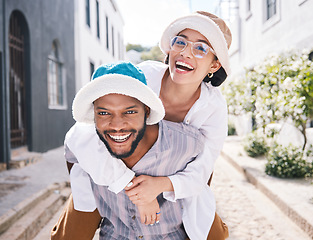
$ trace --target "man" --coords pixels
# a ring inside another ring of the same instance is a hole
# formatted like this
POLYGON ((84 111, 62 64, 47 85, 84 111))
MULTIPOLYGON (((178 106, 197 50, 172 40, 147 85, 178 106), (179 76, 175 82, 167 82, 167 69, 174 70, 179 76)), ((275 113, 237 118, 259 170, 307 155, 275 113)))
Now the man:
MULTIPOLYGON (((192 235, 193 228, 190 223, 196 224, 195 220, 189 219, 183 227, 183 211, 184 204, 182 200, 174 202, 168 201, 160 194, 157 199, 162 215, 159 223, 152 226, 141 224, 139 213, 137 208, 123 191, 111 191, 109 182, 105 187, 102 181, 106 174, 110 175, 117 170, 113 165, 119 165, 118 159, 122 159, 123 163, 137 175, 162 176, 157 178, 162 192, 174 191, 170 181, 166 176, 182 171, 189 162, 196 158, 203 148, 203 138, 197 129, 181 124, 164 121, 160 121, 164 115, 164 109, 160 100, 146 85, 143 73, 130 63, 120 63, 113 65, 104 65, 98 68, 93 76, 94 80, 89 83, 78 92, 73 103, 73 115, 76 121, 82 123, 87 123, 85 137, 81 138, 77 131, 68 131, 66 144, 66 157, 68 162, 74 163, 71 173, 78 167, 76 157, 72 152, 80 152, 81 160, 87 160, 91 162, 84 163, 78 159, 79 163, 89 176, 97 207, 103 219, 101 226, 100 236, 104 239, 139 239, 144 237, 148 239, 183 239, 187 238, 186 231, 192 235), (117 159, 109 159, 108 165, 101 169, 105 153, 88 152, 88 144, 99 144, 99 139, 106 145, 108 150, 117 159)), ((159 216, 157 209, 148 221, 154 223, 159 216)), ((214 215, 214 212, 202 211, 204 215, 214 215)), ((110 180, 110 176, 106 181, 110 180)))

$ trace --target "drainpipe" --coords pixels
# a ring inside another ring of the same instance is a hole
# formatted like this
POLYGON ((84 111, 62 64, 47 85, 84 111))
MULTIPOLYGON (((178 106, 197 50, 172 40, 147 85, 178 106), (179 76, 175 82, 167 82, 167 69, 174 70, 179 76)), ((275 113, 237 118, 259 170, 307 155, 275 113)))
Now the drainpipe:
POLYGON ((6 0, 3 0, 2 4, 3 12, 2 14, 3 18, 3 50, 2 63, 3 71, 2 78, 3 76, 2 97, 3 104, 2 117, 3 140, 2 143, 2 156, 5 161, 7 169, 9 169, 10 155, 10 141, 8 129, 8 118, 9 114, 8 109, 8 91, 7 87, 9 86, 7 83, 7 73, 6 50, 7 46, 6 44, 7 40, 6 27, 6 4, 6 0))

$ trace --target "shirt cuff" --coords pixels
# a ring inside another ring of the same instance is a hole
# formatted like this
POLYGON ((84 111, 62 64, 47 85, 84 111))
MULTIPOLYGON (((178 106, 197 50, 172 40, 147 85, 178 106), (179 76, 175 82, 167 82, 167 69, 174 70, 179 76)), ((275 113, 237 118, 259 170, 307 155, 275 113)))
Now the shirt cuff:
POLYGON ((119 177, 119 179, 114 182, 113 183, 109 185, 108 189, 116 194, 123 190, 128 184, 134 178, 135 174, 133 171, 127 168, 126 167, 126 171, 123 176, 119 177))
POLYGON ((174 190, 174 191, 163 192, 163 195, 164 199, 165 199, 172 202, 176 202, 177 199, 176 198, 175 192, 177 191, 179 185, 177 181, 175 181, 175 176, 168 176, 168 177, 172 183, 174 190))

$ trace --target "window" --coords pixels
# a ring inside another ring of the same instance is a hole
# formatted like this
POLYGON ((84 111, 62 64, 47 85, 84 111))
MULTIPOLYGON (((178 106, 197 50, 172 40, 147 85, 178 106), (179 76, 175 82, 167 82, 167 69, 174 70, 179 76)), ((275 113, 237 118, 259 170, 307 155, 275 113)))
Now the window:
POLYGON ((109 51, 109 27, 108 16, 106 16, 106 46, 109 51))
POLYGON ((65 73, 62 61, 60 59, 60 54, 58 45, 56 41, 53 41, 52 48, 50 53, 48 57, 48 71, 47 75, 48 87, 48 102, 49 108, 58 109, 66 109, 65 86, 65 73))
POLYGON ((92 76, 95 70, 95 67, 93 62, 90 62, 90 76, 92 76))
POLYGON ((263 3, 263 22, 262 31, 264 32, 268 30, 273 28, 274 26, 275 25, 279 23, 281 19, 281 9, 280 11, 281 5, 281 0, 264 0, 263 3))
POLYGON ((246 0, 246 20, 247 20, 252 16, 251 7, 251 0, 246 0))
POLYGON ((277 10, 276 1, 277 0, 267 0, 267 7, 266 5, 267 9, 266 20, 270 19, 271 18, 276 15, 277 10))
POLYGON ((250 12, 251 10, 251 0, 247 0, 247 11, 250 12))
POLYGON ((96 8, 97 22, 97 36, 100 40, 100 33, 99 18, 99 1, 97 0, 96 3, 96 8))
POLYGON ((112 52, 113 58, 115 54, 114 47, 114 28, 112 25, 112 52))
POLYGON ((86 23, 90 28, 90 0, 85 0, 85 4, 86 18, 86 23))

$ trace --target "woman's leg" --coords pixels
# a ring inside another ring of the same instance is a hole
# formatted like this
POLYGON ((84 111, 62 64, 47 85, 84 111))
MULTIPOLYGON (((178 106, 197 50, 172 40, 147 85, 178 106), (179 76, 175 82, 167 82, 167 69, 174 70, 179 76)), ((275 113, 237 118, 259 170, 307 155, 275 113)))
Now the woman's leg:
POLYGON ((83 212, 75 210, 74 207, 72 195, 71 195, 66 206, 63 211, 58 221, 51 231, 51 240, 89 240, 93 239, 95 233, 101 221, 101 217, 97 209, 93 212, 83 212))

